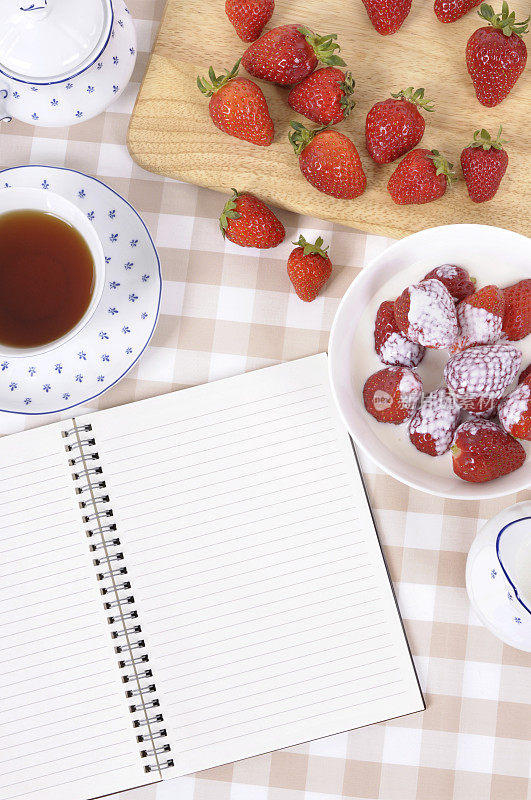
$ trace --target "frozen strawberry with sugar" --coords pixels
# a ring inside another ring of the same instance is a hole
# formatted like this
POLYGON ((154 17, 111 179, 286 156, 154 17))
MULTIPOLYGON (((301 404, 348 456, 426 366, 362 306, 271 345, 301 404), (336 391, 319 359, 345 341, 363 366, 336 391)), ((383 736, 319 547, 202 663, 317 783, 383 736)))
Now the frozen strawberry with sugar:
POLYGON ((505 308, 505 299, 502 290, 494 285, 489 285, 459 303, 457 307, 457 316, 460 329, 460 334, 454 350, 463 350, 467 347, 484 344, 495 344, 501 338, 503 320, 505 308))
POLYGON ((501 401, 499 408, 499 419, 503 429, 514 437, 526 440, 531 441, 531 382, 524 381, 511 393, 501 401))
POLYGON ((463 411, 447 388, 443 387, 429 394, 411 420, 409 427, 409 434, 411 442, 419 451, 434 457, 442 455, 450 449, 455 432, 459 424, 463 411))
POLYGON ((398 327, 408 339, 429 348, 444 349, 452 347, 457 339, 459 331, 454 299, 444 284, 437 279, 430 279, 406 288, 400 297, 395 301, 394 308, 395 319, 398 327))
POLYGON ((517 348, 507 343, 491 345, 483 345, 469 348, 455 355, 447 362, 444 373, 447 386, 456 398, 461 407, 470 412, 483 412, 491 408, 494 402, 502 397, 515 378, 521 364, 522 354, 517 348))
POLYGON ((379 422, 397 424, 405 422, 411 418, 419 406, 422 395, 422 381, 416 373, 408 368, 398 367, 387 367, 371 375, 366 382, 363 391, 363 397, 366 410, 379 422))
POLYGON ((398 329, 394 314, 394 302, 385 300, 380 306, 376 315, 374 335, 375 349, 381 361, 385 364, 392 366, 404 366, 410 368, 418 366, 424 357, 425 349, 422 345, 411 341, 398 329))
POLYGON ((531 333, 531 279, 525 279, 504 289, 505 303, 506 303, 503 324, 503 331, 506 337, 511 341, 517 341, 522 339, 531 333))
POLYGON ((451 448, 453 460, 453 468, 455 475, 468 482, 479 483, 490 481, 499 478, 520 468, 526 460, 526 452, 520 443, 493 422, 484 420, 476 420, 463 423, 456 431, 454 442, 451 448))
POLYGON ((518 383, 520 384, 526 381, 530 381, 531 379, 531 363, 523 370, 518 379, 518 383))
POLYGON ((444 284, 457 303, 475 292, 476 288, 476 283, 475 278, 471 278, 467 270, 459 266, 449 264, 445 264, 431 270, 424 278, 423 280, 437 279, 444 284))

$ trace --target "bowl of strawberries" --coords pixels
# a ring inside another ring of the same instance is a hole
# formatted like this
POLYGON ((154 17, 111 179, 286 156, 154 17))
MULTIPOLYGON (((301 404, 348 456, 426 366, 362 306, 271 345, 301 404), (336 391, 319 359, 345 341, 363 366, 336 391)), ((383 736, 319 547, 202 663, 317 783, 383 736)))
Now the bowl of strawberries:
POLYGON ((333 395, 344 422, 357 444, 386 472, 410 486, 439 496, 463 499, 490 499, 529 489, 531 485, 531 240, 508 230, 483 225, 448 225, 421 231, 395 243, 360 272, 347 291, 337 311, 330 336, 329 367, 333 395))

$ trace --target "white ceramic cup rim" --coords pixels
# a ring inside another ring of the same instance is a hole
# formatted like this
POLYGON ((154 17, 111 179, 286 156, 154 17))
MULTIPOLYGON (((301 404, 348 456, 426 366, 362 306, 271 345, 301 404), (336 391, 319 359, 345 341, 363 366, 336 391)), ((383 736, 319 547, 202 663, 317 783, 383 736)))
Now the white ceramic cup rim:
POLYGON ((91 300, 84 314, 75 326, 61 337, 41 346, 33 347, 10 347, 0 342, 0 356, 9 357, 28 357, 43 354, 59 347, 77 335, 88 323, 94 314, 102 296, 105 280, 105 259, 101 242, 95 229, 82 211, 64 197, 44 189, 24 188, 12 188, 0 189, 0 215, 17 210, 30 210, 47 212, 60 218, 74 227, 84 239, 92 255, 94 267, 94 285, 91 300))

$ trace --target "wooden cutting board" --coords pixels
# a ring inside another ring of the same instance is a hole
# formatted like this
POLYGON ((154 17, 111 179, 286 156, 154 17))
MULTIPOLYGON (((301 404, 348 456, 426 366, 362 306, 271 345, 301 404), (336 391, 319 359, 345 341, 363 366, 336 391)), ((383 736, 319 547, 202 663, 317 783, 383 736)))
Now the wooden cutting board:
MULTIPOLYGON (((507 100, 492 110, 478 103, 465 64, 465 48, 468 37, 482 23, 474 11, 454 24, 441 24, 434 15, 431 0, 413 0, 413 9, 401 29, 394 36, 382 37, 371 26, 361 0, 279 0, 269 27, 289 23, 305 24, 321 34, 337 32, 343 56, 356 79, 356 106, 350 117, 338 129, 350 136, 358 147, 368 179, 366 194, 352 201, 338 200, 320 193, 304 180, 287 136, 290 119, 301 119, 286 105, 287 90, 261 81, 276 128, 275 140, 269 148, 258 147, 225 135, 214 127, 208 115, 208 101, 196 87, 197 74, 205 74, 212 63, 217 72, 233 66, 245 49, 224 14, 224 0, 168 0, 158 36, 130 124, 128 143, 133 160, 147 170, 228 193, 232 187, 253 192, 274 205, 378 234, 400 237, 431 226, 452 223, 491 223, 529 235, 531 228, 531 84, 528 67, 507 100), (455 164, 461 179, 441 200, 421 206, 395 206, 385 187, 395 165, 376 166, 368 156, 364 141, 364 125, 367 112, 376 101, 388 97, 389 93, 411 85, 426 88, 426 97, 434 100, 437 111, 426 115, 427 126, 421 146, 440 150, 455 164), (477 205, 469 199, 459 168, 460 150, 470 142, 475 129, 484 127, 495 133, 502 122, 511 163, 495 201, 477 205)), ((510 3, 519 20, 527 15, 525 0, 510 3)))

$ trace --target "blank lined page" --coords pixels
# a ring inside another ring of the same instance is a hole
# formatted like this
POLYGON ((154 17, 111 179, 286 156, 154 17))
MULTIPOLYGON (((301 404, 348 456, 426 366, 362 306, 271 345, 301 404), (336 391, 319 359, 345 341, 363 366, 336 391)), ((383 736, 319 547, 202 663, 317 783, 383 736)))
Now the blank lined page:
POLYGON ((101 795, 146 782, 119 673, 83 525, 61 433, 62 423, 0 440, 0 662, 2 666, 2 685, 0 693, 0 797, 4 800, 78 800, 101 795))
POLYGON ((90 418, 96 437, 155 676, 175 765, 166 775, 184 774, 424 708, 351 444, 337 416, 329 391, 326 354, 104 412, 90 418))

